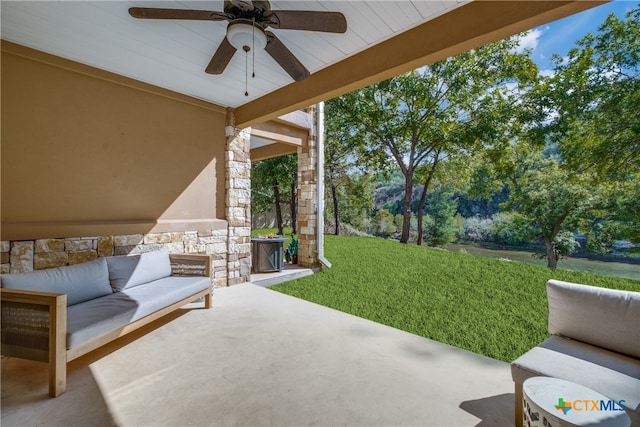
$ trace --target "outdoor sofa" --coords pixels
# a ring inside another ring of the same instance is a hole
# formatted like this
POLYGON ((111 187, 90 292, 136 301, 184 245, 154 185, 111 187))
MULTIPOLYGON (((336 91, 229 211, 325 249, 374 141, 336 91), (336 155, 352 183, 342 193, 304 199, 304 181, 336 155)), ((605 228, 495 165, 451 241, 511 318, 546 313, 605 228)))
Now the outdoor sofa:
POLYGON ((634 427, 640 427, 640 293, 602 288, 551 280, 546 283, 549 310, 548 329, 552 336, 511 363, 512 377, 515 383, 515 416, 516 426, 522 426, 522 385, 527 378, 538 376, 555 377, 585 386, 598 392, 616 402, 623 402, 634 427))
POLYGON ((40 361, 49 362, 49 395, 55 397, 64 392, 66 387, 66 363, 71 361, 109 342, 149 323, 191 302, 204 298, 205 309, 212 307, 211 258, 207 255, 173 255, 165 249, 138 255, 99 258, 86 263, 19 274, 6 274, 1 276, 2 321, 1 326, 2 355, 40 361))

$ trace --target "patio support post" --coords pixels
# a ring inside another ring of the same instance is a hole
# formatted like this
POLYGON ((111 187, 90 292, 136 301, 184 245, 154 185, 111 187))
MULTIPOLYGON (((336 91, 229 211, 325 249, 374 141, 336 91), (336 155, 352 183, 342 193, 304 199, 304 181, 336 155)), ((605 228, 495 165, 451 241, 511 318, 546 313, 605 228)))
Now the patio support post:
POLYGON ((227 255, 227 285, 233 285, 250 281, 251 263, 251 192, 250 172, 251 168, 250 155, 250 128, 244 129, 235 129, 235 114, 232 108, 227 109, 225 130, 226 140, 225 165, 225 191, 226 217, 228 224, 227 255))
POLYGON ((314 121, 309 136, 298 150, 298 181, 299 185, 298 194, 298 233, 299 237, 298 264, 303 267, 316 267, 320 265, 318 259, 317 222, 318 209, 317 198, 318 185, 317 178, 318 157, 317 148, 317 127, 314 123, 317 119, 316 106, 308 108, 314 121))

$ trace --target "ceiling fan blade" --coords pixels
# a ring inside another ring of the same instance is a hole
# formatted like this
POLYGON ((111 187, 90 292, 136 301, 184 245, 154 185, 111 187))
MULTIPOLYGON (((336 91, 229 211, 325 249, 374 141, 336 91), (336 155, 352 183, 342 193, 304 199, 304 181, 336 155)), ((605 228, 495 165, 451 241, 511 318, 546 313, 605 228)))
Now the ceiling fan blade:
POLYGON ((236 48, 232 46, 229 42, 226 37, 225 37, 216 51, 207 67, 206 66, 205 72, 209 74, 221 74, 225 69, 236 51, 236 48))
POLYGON ((301 81, 307 78, 311 74, 304 66, 293 54, 272 32, 266 31, 267 38, 268 40, 265 49, 268 54, 272 56, 275 61, 296 81, 301 81))
POLYGON ((203 20, 218 21, 227 20, 228 16, 225 13, 216 11, 197 10, 175 9, 149 8, 133 7, 128 10, 130 15, 135 18, 142 19, 169 19, 192 20, 203 20))
POLYGON ((276 29, 288 29, 337 33, 344 33, 347 29, 347 24, 345 16, 339 12, 306 11, 290 10, 277 10, 270 13, 267 18, 270 22, 270 26, 276 29))

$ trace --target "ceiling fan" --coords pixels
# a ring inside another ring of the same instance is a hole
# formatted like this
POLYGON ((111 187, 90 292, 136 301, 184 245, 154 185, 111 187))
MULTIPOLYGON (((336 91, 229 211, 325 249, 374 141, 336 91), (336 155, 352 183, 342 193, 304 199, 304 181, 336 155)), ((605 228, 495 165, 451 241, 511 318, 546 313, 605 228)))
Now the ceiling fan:
POLYGON ((266 28, 316 31, 334 33, 344 33, 347 29, 346 19, 342 13, 334 12, 291 10, 271 10, 270 1, 224 0, 224 12, 216 11, 133 7, 128 10, 132 17, 142 19, 163 19, 228 21, 226 37, 222 41, 205 70, 208 74, 219 74, 223 72, 237 50, 241 49, 248 53, 253 48, 262 47, 295 81, 302 81, 310 75, 309 71, 277 37, 266 28))

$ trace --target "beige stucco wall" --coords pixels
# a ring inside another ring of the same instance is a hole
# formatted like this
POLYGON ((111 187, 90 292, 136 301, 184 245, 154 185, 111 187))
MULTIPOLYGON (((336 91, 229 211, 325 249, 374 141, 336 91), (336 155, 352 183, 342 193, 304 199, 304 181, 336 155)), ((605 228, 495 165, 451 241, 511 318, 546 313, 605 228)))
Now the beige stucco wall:
POLYGON ((225 110, 217 106, 3 41, 1 64, 1 192, 2 240, 11 240, 210 229, 225 227, 225 136, 224 132, 225 110))

